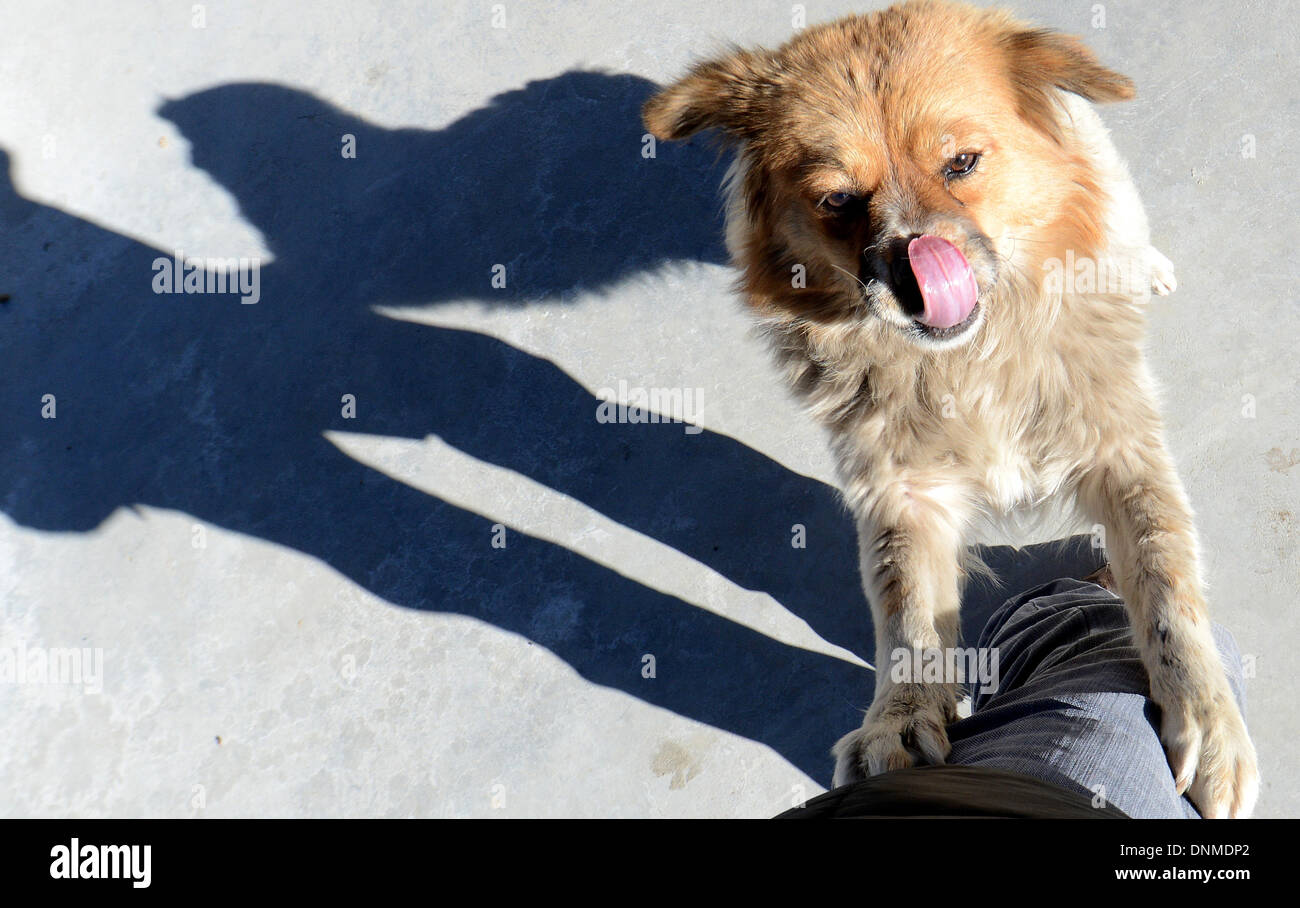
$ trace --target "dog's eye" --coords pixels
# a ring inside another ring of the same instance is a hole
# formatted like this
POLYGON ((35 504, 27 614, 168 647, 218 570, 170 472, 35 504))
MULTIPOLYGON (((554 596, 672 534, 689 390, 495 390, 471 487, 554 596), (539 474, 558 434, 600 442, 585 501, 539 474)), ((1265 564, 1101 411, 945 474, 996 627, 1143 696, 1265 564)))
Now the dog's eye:
POLYGON ((856 195, 846 192, 839 191, 829 193, 822 198, 821 205, 832 212, 839 212, 843 211, 853 204, 857 199, 856 195))
POLYGON ((945 167, 944 174, 946 178, 952 178, 966 176, 974 170, 980 159, 980 154, 973 152, 964 152, 952 158, 945 167))

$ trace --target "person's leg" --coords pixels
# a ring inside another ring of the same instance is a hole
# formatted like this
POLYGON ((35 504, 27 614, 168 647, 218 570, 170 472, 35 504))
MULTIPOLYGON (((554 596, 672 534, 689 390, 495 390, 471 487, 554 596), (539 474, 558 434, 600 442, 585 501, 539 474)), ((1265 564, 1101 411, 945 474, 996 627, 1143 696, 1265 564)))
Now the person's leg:
MULTIPOLYGON (((1189 800, 1178 795, 1158 734, 1159 711, 1148 698, 1148 680, 1133 641, 1124 602, 1104 588, 1081 580, 1062 579, 1037 587, 1006 601, 988 620, 979 639, 978 648, 997 654, 998 679, 994 690, 972 690, 972 716, 949 726, 950 763, 1010 770, 1103 798, 1134 818, 1198 817, 1189 800)), ((1215 633, 1233 690, 1240 704, 1243 687, 1240 658, 1230 634, 1216 624, 1215 633)))

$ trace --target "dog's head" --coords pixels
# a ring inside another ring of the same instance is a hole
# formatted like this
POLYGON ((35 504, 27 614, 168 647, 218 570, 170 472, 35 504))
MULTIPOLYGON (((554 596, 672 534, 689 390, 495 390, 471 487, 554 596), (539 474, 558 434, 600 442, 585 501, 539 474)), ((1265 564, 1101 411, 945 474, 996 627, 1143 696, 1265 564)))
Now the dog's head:
POLYGON ((1060 101, 1062 90, 1096 102, 1132 98, 1132 82, 1102 66, 1076 38, 1022 24, 1007 14, 946 2, 912 2, 809 29, 777 50, 742 50, 700 66, 647 101, 643 116, 650 132, 660 139, 679 139, 712 127, 741 144, 735 176, 732 245, 750 300, 819 321, 871 316, 885 320, 921 346, 957 345, 975 334, 1002 281, 1040 273, 1042 263, 1068 249, 1087 256, 1103 245, 1104 202, 1086 150, 1075 146, 1060 101))

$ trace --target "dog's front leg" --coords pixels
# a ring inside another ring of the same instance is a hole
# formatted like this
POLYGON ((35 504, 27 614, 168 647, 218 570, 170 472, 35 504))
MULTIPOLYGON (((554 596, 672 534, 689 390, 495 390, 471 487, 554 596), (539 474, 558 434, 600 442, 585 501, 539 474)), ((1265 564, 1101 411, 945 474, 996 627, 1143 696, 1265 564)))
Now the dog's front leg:
POLYGON ((1180 793, 1185 791, 1205 817, 1248 816, 1258 795, 1256 755, 1218 656, 1199 579, 1196 538, 1190 509, 1171 460, 1159 441, 1110 455, 1091 469, 1079 488, 1082 505, 1102 523, 1112 570, 1129 610, 1136 643, 1150 678, 1151 697, 1162 710, 1161 737, 1180 793))
POLYGON ((861 727, 840 739, 833 748, 836 764, 833 784, 837 786, 919 762, 934 764, 944 762, 950 749, 945 726, 956 718, 957 690, 955 679, 927 680, 916 676, 915 668, 927 652, 955 646, 958 634, 961 526, 957 503, 964 499, 951 488, 927 489, 919 483, 901 482, 870 496, 869 504, 859 509, 858 531, 863 585, 872 610, 876 639, 876 694, 861 727))

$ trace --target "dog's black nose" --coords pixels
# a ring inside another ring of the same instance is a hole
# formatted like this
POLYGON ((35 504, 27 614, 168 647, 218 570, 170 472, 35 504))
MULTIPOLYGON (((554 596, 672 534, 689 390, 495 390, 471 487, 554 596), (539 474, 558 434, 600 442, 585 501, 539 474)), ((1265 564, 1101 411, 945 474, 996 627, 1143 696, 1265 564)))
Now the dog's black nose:
POLYGON ((898 237, 884 244, 881 254, 883 269, 886 273, 880 276, 887 281, 906 314, 916 317, 924 313, 924 305, 920 289, 911 265, 908 253, 909 243, 920 234, 898 237))

